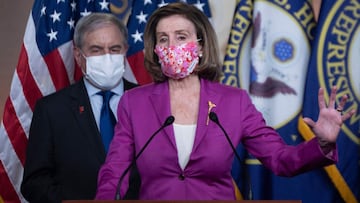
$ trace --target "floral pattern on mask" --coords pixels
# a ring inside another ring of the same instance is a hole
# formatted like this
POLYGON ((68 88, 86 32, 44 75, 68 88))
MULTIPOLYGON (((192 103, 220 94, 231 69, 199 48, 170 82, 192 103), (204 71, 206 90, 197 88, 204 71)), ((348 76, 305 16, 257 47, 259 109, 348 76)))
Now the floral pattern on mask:
POLYGON ((156 53, 159 58, 159 62, 161 65, 162 72, 167 76, 174 79, 179 79, 184 78, 192 73, 199 61, 198 47, 196 42, 189 42, 184 44, 176 46, 171 46, 167 47, 156 45, 154 52, 156 53))

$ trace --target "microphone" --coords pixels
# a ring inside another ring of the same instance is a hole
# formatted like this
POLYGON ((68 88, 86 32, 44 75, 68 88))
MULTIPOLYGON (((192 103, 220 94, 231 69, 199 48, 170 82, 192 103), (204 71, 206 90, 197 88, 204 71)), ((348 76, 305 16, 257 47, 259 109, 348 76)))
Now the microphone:
MULTIPOLYGON (((217 114, 214 112, 210 112, 209 115, 210 120, 211 120, 219 126, 223 132, 233 151, 236 157, 240 164, 242 162, 240 157, 236 150, 227 133, 223 127, 220 123, 217 114)), ((250 177, 248 177, 249 179, 249 199, 252 200, 252 189, 251 184, 250 177)))
POLYGON ((138 159, 145 149, 156 135, 162 130, 173 123, 175 119, 174 116, 168 116, 165 121, 161 127, 151 135, 151 136, 135 157, 128 167, 125 170, 122 174, 118 182, 116 189, 115 198, 113 199, 117 200, 121 200, 120 187, 123 180, 125 176, 134 165, 138 159))

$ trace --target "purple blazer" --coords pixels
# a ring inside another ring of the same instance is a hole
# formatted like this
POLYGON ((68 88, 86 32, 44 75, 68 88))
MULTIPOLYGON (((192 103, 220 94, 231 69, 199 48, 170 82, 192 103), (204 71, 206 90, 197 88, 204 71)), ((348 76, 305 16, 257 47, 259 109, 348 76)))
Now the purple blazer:
MULTIPOLYGON (((234 158, 234 153, 222 131, 211 119, 207 125, 208 109, 208 100, 217 105, 211 110, 217 114, 220 122, 229 135, 232 142, 235 146, 242 142, 246 149, 277 175, 292 176, 311 169, 331 164, 338 160, 335 148, 328 157, 323 154, 316 139, 294 146, 286 145, 276 131, 266 125, 261 113, 257 111, 246 92, 240 89, 201 79, 200 101, 195 140, 189 162, 183 171, 179 165, 173 126, 171 125, 160 131, 137 160, 137 165, 141 178, 140 199, 175 200, 234 200, 235 196, 231 173, 232 162, 234 158)), ((157 84, 152 84, 129 90, 123 95, 119 104, 118 111, 119 124, 115 126, 115 134, 106 160, 99 173, 97 199, 114 199, 117 184, 120 176, 149 138, 164 122, 171 113, 168 82, 157 84)), ((121 195, 124 195, 128 187, 128 178, 125 178, 121 186, 121 195)))

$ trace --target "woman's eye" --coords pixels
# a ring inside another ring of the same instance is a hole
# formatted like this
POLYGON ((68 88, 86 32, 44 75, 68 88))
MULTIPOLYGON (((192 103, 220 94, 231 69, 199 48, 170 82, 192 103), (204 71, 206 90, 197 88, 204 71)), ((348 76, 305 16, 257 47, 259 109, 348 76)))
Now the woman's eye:
POLYGON ((176 39, 178 39, 178 41, 183 41, 187 39, 187 37, 185 36, 180 36, 176 39))
POLYGON ((167 38, 160 38, 159 41, 160 43, 164 43, 167 42, 167 38))

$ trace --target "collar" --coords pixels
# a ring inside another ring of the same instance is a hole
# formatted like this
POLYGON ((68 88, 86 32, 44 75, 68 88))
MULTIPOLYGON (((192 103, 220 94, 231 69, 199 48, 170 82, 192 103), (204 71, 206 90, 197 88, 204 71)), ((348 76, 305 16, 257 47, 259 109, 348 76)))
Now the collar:
MULTIPOLYGON (((90 83, 83 77, 84 84, 89 96, 91 96, 96 95, 99 91, 103 91, 102 90, 94 86, 90 83)), ((122 95, 124 91, 124 83, 122 78, 120 82, 118 85, 111 89, 112 92, 116 95, 122 95)))

